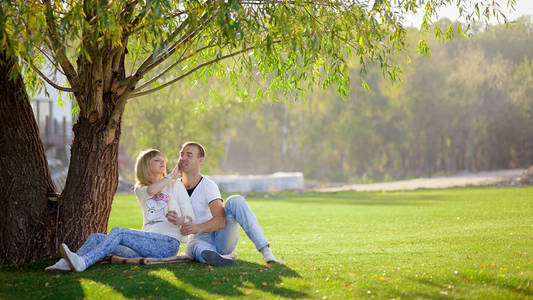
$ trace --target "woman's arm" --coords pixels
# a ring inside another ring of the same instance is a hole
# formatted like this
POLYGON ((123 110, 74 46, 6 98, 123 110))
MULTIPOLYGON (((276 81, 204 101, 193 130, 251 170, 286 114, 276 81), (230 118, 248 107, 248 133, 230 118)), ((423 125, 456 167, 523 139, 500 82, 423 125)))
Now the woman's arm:
POLYGON ((195 217, 189 197, 187 192, 182 182, 180 181, 175 181, 173 188, 173 195, 171 196, 173 201, 176 201, 177 208, 173 210, 169 201, 169 210, 166 216, 170 223, 178 226, 188 222, 195 222, 195 217))
POLYGON ((151 197, 153 196, 162 190, 170 183, 178 178, 178 165, 176 165, 172 172, 166 176, 165 176, 158 181, 148 186, 147 191, 148 195, 151 197))
POLYGON ((187 222, 194 222, 196 221, 193 209, 191 203, 190 198, 187 192, 185 187, 181 181, 176 181, 175 184, 176 195, 181 212, 183 217, 190 217, 190 220, 184 221, 187 222))

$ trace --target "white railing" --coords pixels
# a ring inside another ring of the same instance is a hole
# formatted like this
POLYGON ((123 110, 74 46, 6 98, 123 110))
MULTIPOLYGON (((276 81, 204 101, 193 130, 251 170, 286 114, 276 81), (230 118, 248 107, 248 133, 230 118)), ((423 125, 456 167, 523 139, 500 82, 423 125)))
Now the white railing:
POLYGON ((221 192, 264 192, 288 190, 300 190, 304 188, 304 180, 303 173, 299 172, 279 172, 269 175, 212 175, 208 177, 217 183, 221 192))

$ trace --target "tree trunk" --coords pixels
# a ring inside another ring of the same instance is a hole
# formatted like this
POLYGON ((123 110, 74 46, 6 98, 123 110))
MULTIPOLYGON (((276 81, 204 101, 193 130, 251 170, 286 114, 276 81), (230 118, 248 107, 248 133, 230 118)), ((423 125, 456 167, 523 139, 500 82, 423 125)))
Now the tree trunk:
POLYGON ((15 264, 27 262, 57 253, 57 248, 55 242, 57 207, 56 202, 48 201, 48 195, 54 193, 54 190, 37 124, 26 92, 24 83, 20 74, 10 80, 8 74, 11 68, 15 66, 15 61, 7 56, 3 49, 0 49, 0 187, 0 200, 2 204, 0 211, 0 262, 6 264, 15 264))
POLYGON ((78 103, 85 103, 80 108, 80 113, 73 129, 74 137, 71 149, 71 158, 65 186, 60 198, 60 210, 59 239, 76 251, 85 241, 92 232, 106 233, 113 197, 118 185, 118 156, 120 132, 120 126, 123 110, 119 112, 118 123, 113 129, 109 125, 120 95, 117 87, 119 82, 125 78, 124 63, 124 51, 122 51, 116 72, 109 72, 112 59, 108 57, 93 57, 94 63, 85 62, 79 64, 83 68, 79 70, 79 74, 87 74, 84 92, 76 95, 78 103), (103 92, 98 92, 103 86, 103 92))
POLYGON ((79 248, 91 233, 97 232, 106 233, 109 215, 114 194, 118 184, 118 155, 119 141, 118 134, 110 144, 105 143, 105 123, 100 121, 92 125, 87 118, 79 118, 73 128, 75 137, 71 149, 71 159, 65 187, 60 198, 60 241, 75 249, 79 248))

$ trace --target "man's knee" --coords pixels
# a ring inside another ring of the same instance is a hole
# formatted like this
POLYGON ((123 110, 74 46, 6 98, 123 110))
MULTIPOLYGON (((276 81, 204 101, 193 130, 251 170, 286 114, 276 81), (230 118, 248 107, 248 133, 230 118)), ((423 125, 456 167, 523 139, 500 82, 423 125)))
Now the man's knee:
POLYGON ((232 195, 228 197, 226 201, 226 206, 238 206, 245 205, 246 203, 246 201, 244 197, 240 195, 232 195))
POLYGON ((185 253, 190 256, 194 258, 196 260, 205 263, 205 260, 201 257, 201 252, 205 250, 209 250, 216 251, 216 247, 204 241, 196 240, 197 241, 192 240, 194 241, 189 242, 185 250, 185 253))

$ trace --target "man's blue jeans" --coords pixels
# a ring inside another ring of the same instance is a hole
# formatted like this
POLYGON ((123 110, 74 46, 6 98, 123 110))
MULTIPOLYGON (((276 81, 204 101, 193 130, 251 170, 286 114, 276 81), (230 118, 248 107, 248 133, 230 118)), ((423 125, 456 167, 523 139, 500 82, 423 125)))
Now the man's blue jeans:
POLYGON ((212 250, 224 255, 232 252, 236 248, 239 236, 239 224, 258 250, 269 245, 255 216, 243 197, 239 195, 233 195, 228 198, 225 205, 226 223, 225 227, 213 232, 196 234, 188 244, 186 250, 187 255, 192 256, 195 260, 206 263, 201 256, 202 251, 207 250, 212 250))

